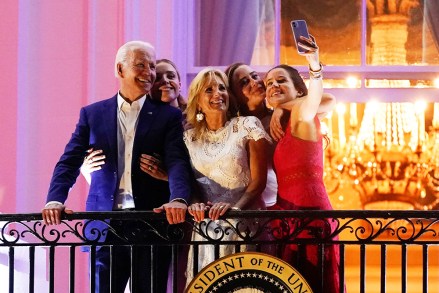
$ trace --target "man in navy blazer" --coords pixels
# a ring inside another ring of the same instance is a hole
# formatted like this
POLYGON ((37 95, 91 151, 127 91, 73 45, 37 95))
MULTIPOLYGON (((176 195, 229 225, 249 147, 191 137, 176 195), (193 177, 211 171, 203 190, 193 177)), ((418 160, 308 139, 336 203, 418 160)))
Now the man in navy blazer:
MULTIPOLYGON (((188 153, 183 141, 182 116, 181 111, 173 107, 152 100, 149 94, 156 77, 155 68, 156 61, 154 48, 147 42, 133 41, 123 45, 116 54, 115 72, 120 84, 119 92, 114 97, 92 104, 81 109, 78 123, 74 132, 54 170, 47 198, 47 203, 42 212, 44 222, 48 225, 60 223, 62 212, 71 213, 64 205, 70 189, 74 184, 80 172, 80 168, 89 149, 102 150, 105 157, 105 163, 100 170, 93 172, 86 206, 86 211, 139 210, 153 210, 157 212, 166 212, 166 218, 171 225, 184 222, 190 194, 190 167, 188 153), (168 182, 155 179, 140 169, 140 154, 147 154, 160 157, 164 164, 168 173, 168 182)), ((98 249, 96 255, 96 292, 109 292, 109 248, 104 246, 98 249)), ((120 269, 116 277, 114 292, 123 292, 130 275, 129 251, 118 252, 115 262, 120 269)), ((167 267, 166 260, 161 258, 163 278, 157 282, 157 292, 162 292, 166 283, 167 267)), ((96 228, 100 231, 108 227, 104 222, 92 221, 86 229, 96 228)), ((149 292, 151 284, 139 277, 142 284, 137 285, 141 292, 149 292)), ((148 262, 148 251, 145 255, 139 254, 138 258, 148 262)), ((100 240, 105 242, 106 232, 100 240)), ((162 255, 164 259, 169 255, 162 255)))

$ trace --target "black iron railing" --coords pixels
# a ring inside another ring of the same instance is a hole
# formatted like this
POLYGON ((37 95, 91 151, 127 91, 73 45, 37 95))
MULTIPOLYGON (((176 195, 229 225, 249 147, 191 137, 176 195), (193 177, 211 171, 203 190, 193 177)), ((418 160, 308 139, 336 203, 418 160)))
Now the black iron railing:
MULTIPOLYGON (((26 284, 27 292, 56 292, 56 284, 62 282, 67 285, 64 292, 94 292, 93 276, 88 288, 80 288, 75 285, 78 278, 75 268, 79 254, 77 250, 84 247, 90 251, 91 262, 99 246, 111 246, 147 247, 153 256, 155 247, 169 246, 172 253, 168 292, 181 292, 184 285, 181 280, 187 264, 181 265, 187 258, 188 247, 193 246, 191 259, 198 259, 198 247, 205 245, 214 245, 216 258, 220 257, 220 246, 232 245, 235 252, 240 252, 243 244, 251 246, 257 251, 280 256, 284 245, 293 244, 304 247, 308 245, 318 246, 323 253, 322 247, 335 244, 340 254, 340 293, 346 285, 348 292, 439 292, 438 272, 439 222, 439 212, 431 211, 229 211, 222 221, 222 227, 211 221, 197 225, 190 221, 177 225, 168 225, 164 215, 147 212, 125 212, 81 213, 66 215, 59 226, 47 226, 42 222, 40 214, 0 214, 0 264, 4 270, 0 272, 7 281, 0 290, 10 290, 4 292, 16 292, 18 274, 25 274, 28 279, 18 281, 26 284), (61 280, 55 277, 58 263, 57 252, 61 248, 68 250, 67 257, 62 260, 64 267, 69 269, 68 280, 61 280), (42 289, 34 282, 40 266, 46 267, 47 289, 42 289), (371 257, 375 263, 371 265, 379 276, 373 289, 367 278, 371 257), (419 269, 417 284, 412 284, 408 275, 412 263, 419 269), (105 223, 106 229, 102 230, 91 228, 95 222, 105 223), (389 282, 388 273, 398 272, 397 282, 389 282), (26 250, 25 261, 19 259, 16 252, 20 249, 26 250), (36 257, 37 249, 44 249, 46 257, 36 257), (112 234, 111 239, 102 244, 103 236, 112 234), (116 229, 112 223, 122 223, 124 229, 116 229), (193 233, 200 235, 202 240, 195 240, 191 237, 193 233), (355 277, 347 271, 355 269, 355 277), (230 234, 237 236, 231 241, 230 234), (206 229, 215 224, 213 229, 206 229), (417 291, 411 291, 414 286, 417 291)), ((325 293, 323 280, 319 290, 325 293)), ((154 268, 151 268, 150 277, 154 278, 154 268)), ((194 264, 194 273, 201 269, 194 264)), ((322 281, 322 276, 315 276, 322 281)))

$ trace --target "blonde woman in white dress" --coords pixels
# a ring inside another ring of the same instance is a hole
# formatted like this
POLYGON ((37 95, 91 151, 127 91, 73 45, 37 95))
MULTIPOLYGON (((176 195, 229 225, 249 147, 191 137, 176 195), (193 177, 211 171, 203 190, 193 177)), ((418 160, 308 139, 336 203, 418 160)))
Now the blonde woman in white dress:
MULTIPOLYGON (((261 195, 265 188, 267 179, 267 162, 266 157, 268 145, 272 142, 258 118, 252 116, 244 117, 229 117, 229 98, 227 78, 223 72, 217 69, 208 67, 199 72, 192 82, 189 88, 187 112, 187 121, 194 127, 184 132, 184 139, 189 152, 192 166, 199 191, 199 199, 189 206, 188 210, 196 222, 198 231, 193 234, 193 240, 205 240, 201 233, 212 239, 231 240, 240 239, 235 233, 224 234, 215 232, 215 228, 219 226, 221 231, 237 222, 232 219, 226 221, 217 219, 230 209, 235 210, 251 210, 264 209, 265 205, 261 195), (209 218, 215 221, 208 224, 204 217, 207 210, 209 218)), ((198 272, 214 260, 214 245, 200 245, 198 255, 198 272)), ((187 274, 188 285, 193 277, 193 251, 192 246, 189 254, 187 274)), ((233 245, 220 245, 219 257, 235 253, 233 245)), ((241 251, 247 249, 242 246, 241 251)))

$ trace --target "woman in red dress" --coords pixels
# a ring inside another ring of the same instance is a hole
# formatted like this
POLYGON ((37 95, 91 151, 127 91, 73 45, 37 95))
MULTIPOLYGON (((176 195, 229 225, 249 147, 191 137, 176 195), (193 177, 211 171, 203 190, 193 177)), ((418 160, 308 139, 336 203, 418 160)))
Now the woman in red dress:
MULTIPOLYGON (((309 39, 303 38, 298 45, 306 50, 305 56, 309 63, 310 74, 309 91, 304 83, 297 70, 287 65, 279 65, 268 71, 265 80, 267 97, 270 104, 275 107, 279 107, 288 110, 290 114, 284 137, 277 144, 274 155, 274 168, 276 172, 278 183, 278 194, 276 208, 282 210, 333 210, 323 182, 323 137, 320 130, 320 122, 317 114, 323 110, 319 108, 323 91, 322 78, 322 67, 319 61, 318 48, 313 37, 309 39)), ((288 244, 282 251, 282 259, 296 267, 310 284, 314 293, 319 292, 331 293, 340 292, 339 285, 339 254, 336 245, 325 245, 323 249, 323 278, 322 270, 319 266, 319 246, 314 244, 299 247, 298 245, 288 244)), ((311 228, 322 228, 324 237, 329 235, 334 228, 335 223, 329 222, 312 223, 311 228)), ((310 238, 314 237, 308 230, 299 234, 297 238, 310 238)), ((335 102, 327 105, 323 112, 329 112, 335 106, 335 102)), ((301 222, 290 218, 290 224, 296 228, 301 222)))

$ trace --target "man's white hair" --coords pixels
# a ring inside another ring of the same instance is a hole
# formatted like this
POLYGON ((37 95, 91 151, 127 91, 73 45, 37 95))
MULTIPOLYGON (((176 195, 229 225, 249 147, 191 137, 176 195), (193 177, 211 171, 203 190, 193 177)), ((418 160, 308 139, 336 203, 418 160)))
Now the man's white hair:
POLYGON ((115 76, 118 77, 118 64, 122 64, 126 65, 127 63, 127 58, 129 53, 134 51, 137 49, 150 49, 155 50, 153 46, 150 43, 142 41, 129 41, 120 47, 117 52, 115 60, 115 76))

